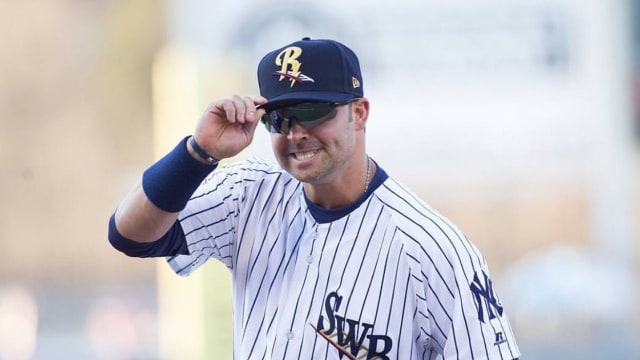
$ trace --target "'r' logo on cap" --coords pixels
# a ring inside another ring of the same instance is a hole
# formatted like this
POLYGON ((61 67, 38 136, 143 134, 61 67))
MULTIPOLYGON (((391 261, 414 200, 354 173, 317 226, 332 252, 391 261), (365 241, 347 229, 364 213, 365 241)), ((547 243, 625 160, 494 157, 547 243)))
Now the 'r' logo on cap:
POLYGON ((281 67, 280 71, 277 71, 272 75, 279 76, 279 82, 286 78, 291 80, 291 88, 295 83, 310 82, 315 82, 313 79, 301 73, 300 69, 302 65, 298 59, 302 53, 302 49, 300 47, 292 46, 285 49, 276 56, 275 60, 275 64, 281 67))

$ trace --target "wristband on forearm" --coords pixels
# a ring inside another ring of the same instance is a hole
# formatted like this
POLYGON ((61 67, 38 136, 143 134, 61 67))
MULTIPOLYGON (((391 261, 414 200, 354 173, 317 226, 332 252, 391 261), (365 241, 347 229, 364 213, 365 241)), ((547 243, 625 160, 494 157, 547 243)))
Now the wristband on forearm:
POLYGON ((208 165, 201 162, 194 158, 187 150, 186 143, 189 137, 186 137, 170 152, 151 166, 143 173, 142 182, 142 187, 146 196, 152 203, 163 211, 172 212, 178 212, 184 209, 189 199, 208 174, 217 167, 214 165, 208 165))

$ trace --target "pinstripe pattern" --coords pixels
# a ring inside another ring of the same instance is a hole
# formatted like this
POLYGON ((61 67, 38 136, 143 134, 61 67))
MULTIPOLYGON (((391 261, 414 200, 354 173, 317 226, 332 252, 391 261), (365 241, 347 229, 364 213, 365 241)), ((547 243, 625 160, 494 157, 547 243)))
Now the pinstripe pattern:
POLYGON ((171 266, 179 274, 186 276, 210 258, 220 259, 231 271, 233 279, 234 357, 238 359, 332 359, 349 358, 412 359, 508 359, 519 357, 519 352, 505 313, 500 315, 501 307, 491 302, 491 288, 481 275, 489 273, 484 259, 478 250, 456 227, 390 177, 354 210, 331 222, 318 224, 304 198, 301 184, 274 164, 252 159, 215 172, 199 188, 180 217, 191 255, 182 255, 168 259, 171 266), (485 321, 479 319, 478 308, 484 309, 485 321), (475 280, 475 293, 470 287, 475 280))

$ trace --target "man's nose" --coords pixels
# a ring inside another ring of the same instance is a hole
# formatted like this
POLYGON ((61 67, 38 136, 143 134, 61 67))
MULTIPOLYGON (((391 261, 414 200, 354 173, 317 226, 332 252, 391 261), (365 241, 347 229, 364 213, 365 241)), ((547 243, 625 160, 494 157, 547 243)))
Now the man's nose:
POLYGON ((294 142, 302 140, 307 138, 308 137, 308 133, 307 129, 302 126, 297 120, 293 119, 291 119, 289 125, 289 131, 287 135, 288 140, 294 142))

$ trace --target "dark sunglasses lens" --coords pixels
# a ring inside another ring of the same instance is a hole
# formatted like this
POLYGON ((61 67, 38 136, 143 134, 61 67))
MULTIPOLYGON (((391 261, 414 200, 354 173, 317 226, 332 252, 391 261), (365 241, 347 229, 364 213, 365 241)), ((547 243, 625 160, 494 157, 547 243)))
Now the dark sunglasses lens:
POLYGON ((288 121, 283 117, 275 110, 273 110, 264 114, 261 119, 267 130, 271 133, 286 133, 288 130, 288 121))
POLYGON ((308 122, 320 119, 328 115, 336 107, 332 104, 328 103, 305 103, 289 107, 285 109, 286 113, 284 116, 291 118, 295 118, 299 122, 308 122))
POLYGON ((302 125, 324 118, 332 112, 335 108, 337 104, 329 103, 305 103, 273 110, 264 114, 261 119, 267 129, 271 133, 287 134, 289 130, 289 124, 291 120, 295 120, 302 125))

